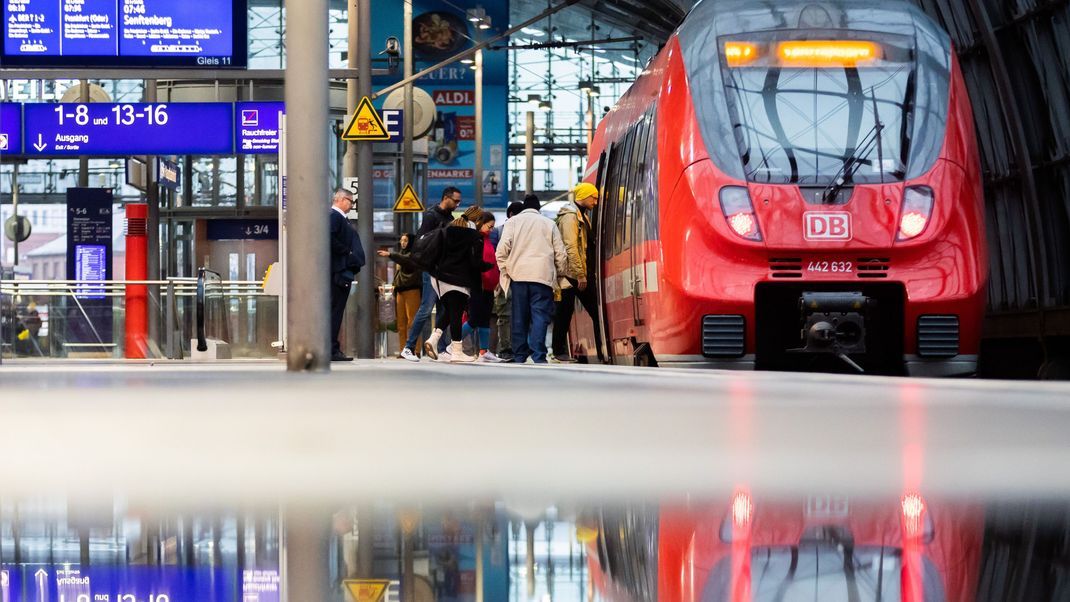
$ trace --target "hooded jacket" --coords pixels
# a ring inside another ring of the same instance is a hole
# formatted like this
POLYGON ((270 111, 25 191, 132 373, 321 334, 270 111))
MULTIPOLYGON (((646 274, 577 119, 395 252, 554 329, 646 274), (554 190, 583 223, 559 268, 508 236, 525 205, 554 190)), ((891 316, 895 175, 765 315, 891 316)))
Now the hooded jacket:
POLYGON ((574 280, 586 279, 588 274, 587 254, 590 229, 590 223, 586 216, 573 201, 561 208, 555 222, 561 233, 562 240, 567 254, 567 269, 563 275, 574 280))
POLYGON ((411 242, 409 247, 410 248, 390 253, 389 259, 393 261, 398 265, 398 269, 395 275, 393 283, 395 292, 401 292, 422 288, 422 269, 410 259, 411 251, 411 242))

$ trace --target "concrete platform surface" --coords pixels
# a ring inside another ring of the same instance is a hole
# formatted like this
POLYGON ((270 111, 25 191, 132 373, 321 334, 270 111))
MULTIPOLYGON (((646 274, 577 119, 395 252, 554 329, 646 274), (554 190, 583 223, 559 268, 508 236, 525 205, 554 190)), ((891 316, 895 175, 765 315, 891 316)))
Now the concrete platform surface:
POLYGON ((6 494, 127 495, 161 501, 198 504, 292 500, 314 503, 370 498, 441 501, 490 496, 533 503, 565 499, 601 501, 719 495, 744 485, 761 495, 825 492, 889 495, 911 490, 954 496, 1070 499, 1070 384, 968 380, 950 381, 777 373, 750 373, 593 367, 418 364, 389 360, 336 364, 330 374, 289 374, 279 362, 233 362, 221 364, 86 362, 5 362, 0 373, 0 479, 6 494))

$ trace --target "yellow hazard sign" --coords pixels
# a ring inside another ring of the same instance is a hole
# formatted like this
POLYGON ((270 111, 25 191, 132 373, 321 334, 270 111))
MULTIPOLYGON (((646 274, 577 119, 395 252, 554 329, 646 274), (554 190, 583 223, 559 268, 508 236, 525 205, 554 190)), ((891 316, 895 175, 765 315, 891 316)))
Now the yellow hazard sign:
POLYGON ((385 595, 390 582, 386 580, 345 580, 343 583, 346 590, 353 602, 381 602, 385 599, 385 595))
POLYGON ((412 186, 407 184, 402 193, 397 199, 393 208, 394 212, 402 213, 413 212, 422 212, 424 207, 412 186))
POLYGON ((342 140, 353 141, 385 141, 390 139, 390 135, 387 130, 382 119, 371 103, 369 97, 364 97, 359 104, 342 136, 342 140))

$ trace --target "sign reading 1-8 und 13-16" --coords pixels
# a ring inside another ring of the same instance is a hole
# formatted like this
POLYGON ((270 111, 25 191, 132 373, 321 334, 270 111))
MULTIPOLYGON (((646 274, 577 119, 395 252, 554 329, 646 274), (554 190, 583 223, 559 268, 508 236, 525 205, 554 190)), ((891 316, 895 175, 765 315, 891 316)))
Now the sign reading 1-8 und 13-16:
POLYGON ((0 134, 10 131, 10 135, 3 135, 8 144, 0 152, 33 156, 78 155, 100 156, 119 155, 199 155, 258 154, 279 152, 279 112, 285 110, 282 102, 259 102, 254 103, 157 103, 29 104, 21 106, 25 112, 24 128, 19 129, 19 105, 0 104, 0 110, 5 110, 0 134))

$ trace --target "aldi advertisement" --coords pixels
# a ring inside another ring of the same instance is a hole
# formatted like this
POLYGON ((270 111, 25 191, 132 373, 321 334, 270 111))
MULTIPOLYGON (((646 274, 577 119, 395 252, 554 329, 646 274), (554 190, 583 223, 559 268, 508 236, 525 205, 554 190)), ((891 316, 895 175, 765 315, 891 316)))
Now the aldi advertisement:
MULTIPOLYGON (((428 199, 437 200, 446 186, 455 186, 461 190, 467 205, 475 197, 475 72, 468 65, 458 62, 434 72, 418 81, 417 86, 427 91, 435 101, 437 113, 429 138, 428 199)), ((419 71, 508 29, 509 2, 482 3, 491 28, 483 30, 467 18, 466 11, 477 7, 477 2, 466 0, 448 3, 434 0, 412 0, 413 10, 414 70, 419 71)), ((494 209, 504 209, 508 199, 506 166, 507 137, 508 68, 506 51, 485 50, 483 84, 483 178, 484 206, 494 209)), ((389 0, 373 16, 373 30, 383 36, 403 37, 403 0, 389 0)), ((395 82, 401 77, 378 77, 374 83, 378 89, 395 82)))

